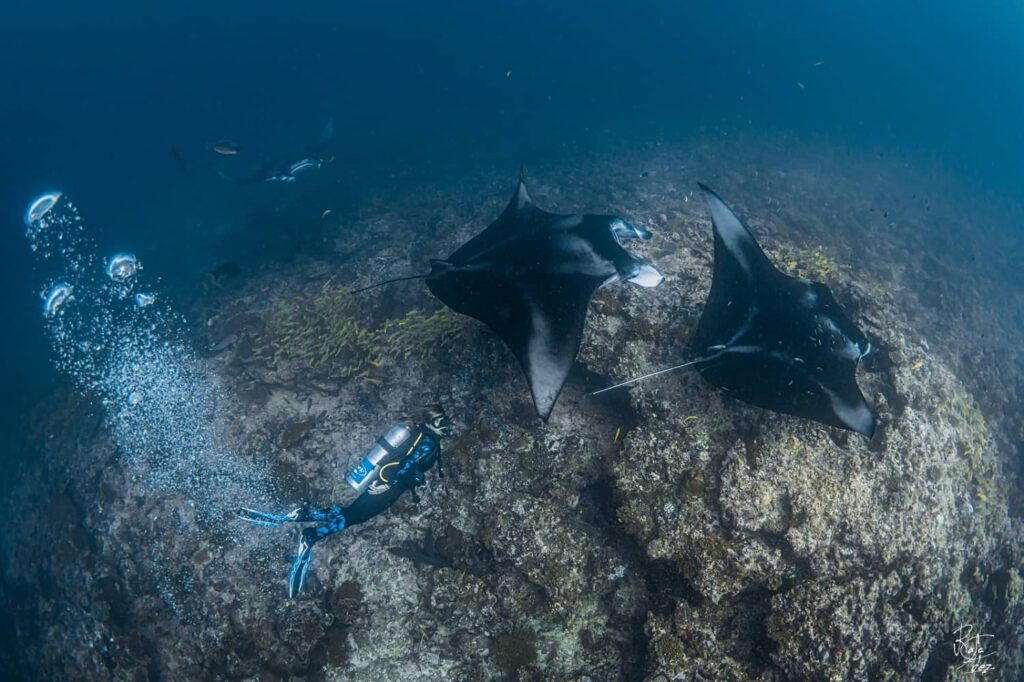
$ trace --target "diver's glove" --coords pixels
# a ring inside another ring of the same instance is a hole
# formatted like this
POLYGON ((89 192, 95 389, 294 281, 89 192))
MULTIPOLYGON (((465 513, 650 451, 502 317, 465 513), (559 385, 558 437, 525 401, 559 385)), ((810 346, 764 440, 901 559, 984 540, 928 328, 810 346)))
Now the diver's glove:
POLYGON ((313 546, 316 540, 315 530, 306 527, 300 532, 298 549, 289 577, 289 598, 293 598, 298 595, 303 585, 305 576, 311 562, 313 546))
POLYGON ((285 514, 276 514, 245 508, 241 508, 235 511, 236 516, 253 524, 273 527, 277 527, 286 522, 303 521, 306 514, 304 507, 299 507, 285 514))

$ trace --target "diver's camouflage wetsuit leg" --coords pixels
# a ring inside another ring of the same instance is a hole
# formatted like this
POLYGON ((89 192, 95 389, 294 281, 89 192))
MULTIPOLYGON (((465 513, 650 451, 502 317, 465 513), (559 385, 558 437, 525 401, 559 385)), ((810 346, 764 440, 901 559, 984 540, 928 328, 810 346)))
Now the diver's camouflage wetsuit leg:
MULTIPOLYGON (((242 508, 236 514, 253 524, 277 527, 287 523, 315 523, 301 530, 298 550, 289 575, 289 597, 294 597, 301 589, 312 558, 312 550, 315 543, 348 527, 360 524, 380 514, 393 505, 402 494, 410 490, 415 503, 419 501, 414 489, 425 482, 422 471, 414 466, 405 466, 395 477, 391 484, 379 494, 364 493, 348 506, 337 505, 316 510, 311 510, 301 507, 286 514, 275 514, 242 508)), ((411 457, 412 462, 418 461, 411 457)))

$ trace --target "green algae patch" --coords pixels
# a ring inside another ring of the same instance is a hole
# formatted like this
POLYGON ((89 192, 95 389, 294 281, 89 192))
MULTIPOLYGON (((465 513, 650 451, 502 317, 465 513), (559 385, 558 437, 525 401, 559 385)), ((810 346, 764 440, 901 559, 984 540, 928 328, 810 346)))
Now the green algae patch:
POLYGON ((327 283, 313 297, 299 296, 285 299, 277 303, 256 346, 256 355, 274 367, 289 365, 301 373, 313 373, 336 379, 358 379, 373 383, 376 369, 412 360, 423 360, 438 351, 451 351, 463 334, 462 322, 444 307, 430 314, 417 310, 411 311, 400 318, 388 319, 375 328, 368 326, 349 290, 327 283))
POLYGON ((834 281, 842 278, 842 268, 820 245, 812 247, 783 247, 769 251, 771 258, 784 273, 798 278, 821 282, 834 281))

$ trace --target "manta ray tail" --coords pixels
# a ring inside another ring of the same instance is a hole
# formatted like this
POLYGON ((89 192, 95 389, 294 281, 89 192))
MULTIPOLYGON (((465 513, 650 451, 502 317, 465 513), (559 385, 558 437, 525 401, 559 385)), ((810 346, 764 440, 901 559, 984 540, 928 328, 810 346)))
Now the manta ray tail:
POLYGON ((596 395, 618 388, 633 384, 642 380, 698 364, 713 359, 710 357, 702 357, 678 365, 658 370, 650 373, 635 377, 620 383, 589 393, 589 395, 596 395))
POLYGON ((355 294, 378 288, 393 283, 419 279, 423 279, 429 277, 431 273, 401 277, 385 280, 371 285, 350 291, 351 294, 355 294))
POLYGON ((431 272, 423 274, 395 278, 382 281, 359 289, 353 290, 350 293, 354 294, 381 287, 385 285, 397 282, 421 279, 425 279, 436 276, 457 267, 453 264, 446 261, 431 259, 430 262, 431 268, 431 272))

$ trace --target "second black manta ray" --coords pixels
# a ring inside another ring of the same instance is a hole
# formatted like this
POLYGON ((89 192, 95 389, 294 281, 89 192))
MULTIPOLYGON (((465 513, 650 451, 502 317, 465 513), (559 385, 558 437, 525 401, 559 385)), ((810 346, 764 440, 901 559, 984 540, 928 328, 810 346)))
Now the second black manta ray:
POLYGON ((760 407, 816 421, 873 437, 877 419, 867 404, 854 378, 857 364, 872 348, 867 338, 842 311, 830 290, 824 284, 788 276, 774 267, 742 221, 713 191, 701 185, 712 216, 714 236, 714 268, 710 293, 691 345, 698 359, 619 384, 599 392, 693 364, 706 380, 734 397, 760 407))
MULTIPOLYGON (((327 147, 334 134, 333 118, 328 120, 318 140, 297 153, 287 156, 262 162, 259 167, 247 176, 237 177, 228 174, 218 169, 218 173, 222 178, 241 185, 250 185, 267 182, 294 183, 300 176, 320 168, 334 158, 327 155, 327 147)), ((236 155, 240 148, 237 144, 229 141, 222 141, 214 145, 213 150, 221 155, 230 156, 236 155)))
POLYGON ((431 260, 431 273, 402 279, 424 278, 430 291, 451 309, 482 321, 496 333, 514 353, 527 377, 538 416, 547 420, 579 351, 589 302, 598 288, 623 279, 647 287, 658 286, 664 277, 648 263, 626 251, 620 244, 625 240, 648 240, 651 233, 612 215, 561 215, 545 211, 533 204, 521 173, 516 192, 500 216, 486 229, 443 260, 431 260))

